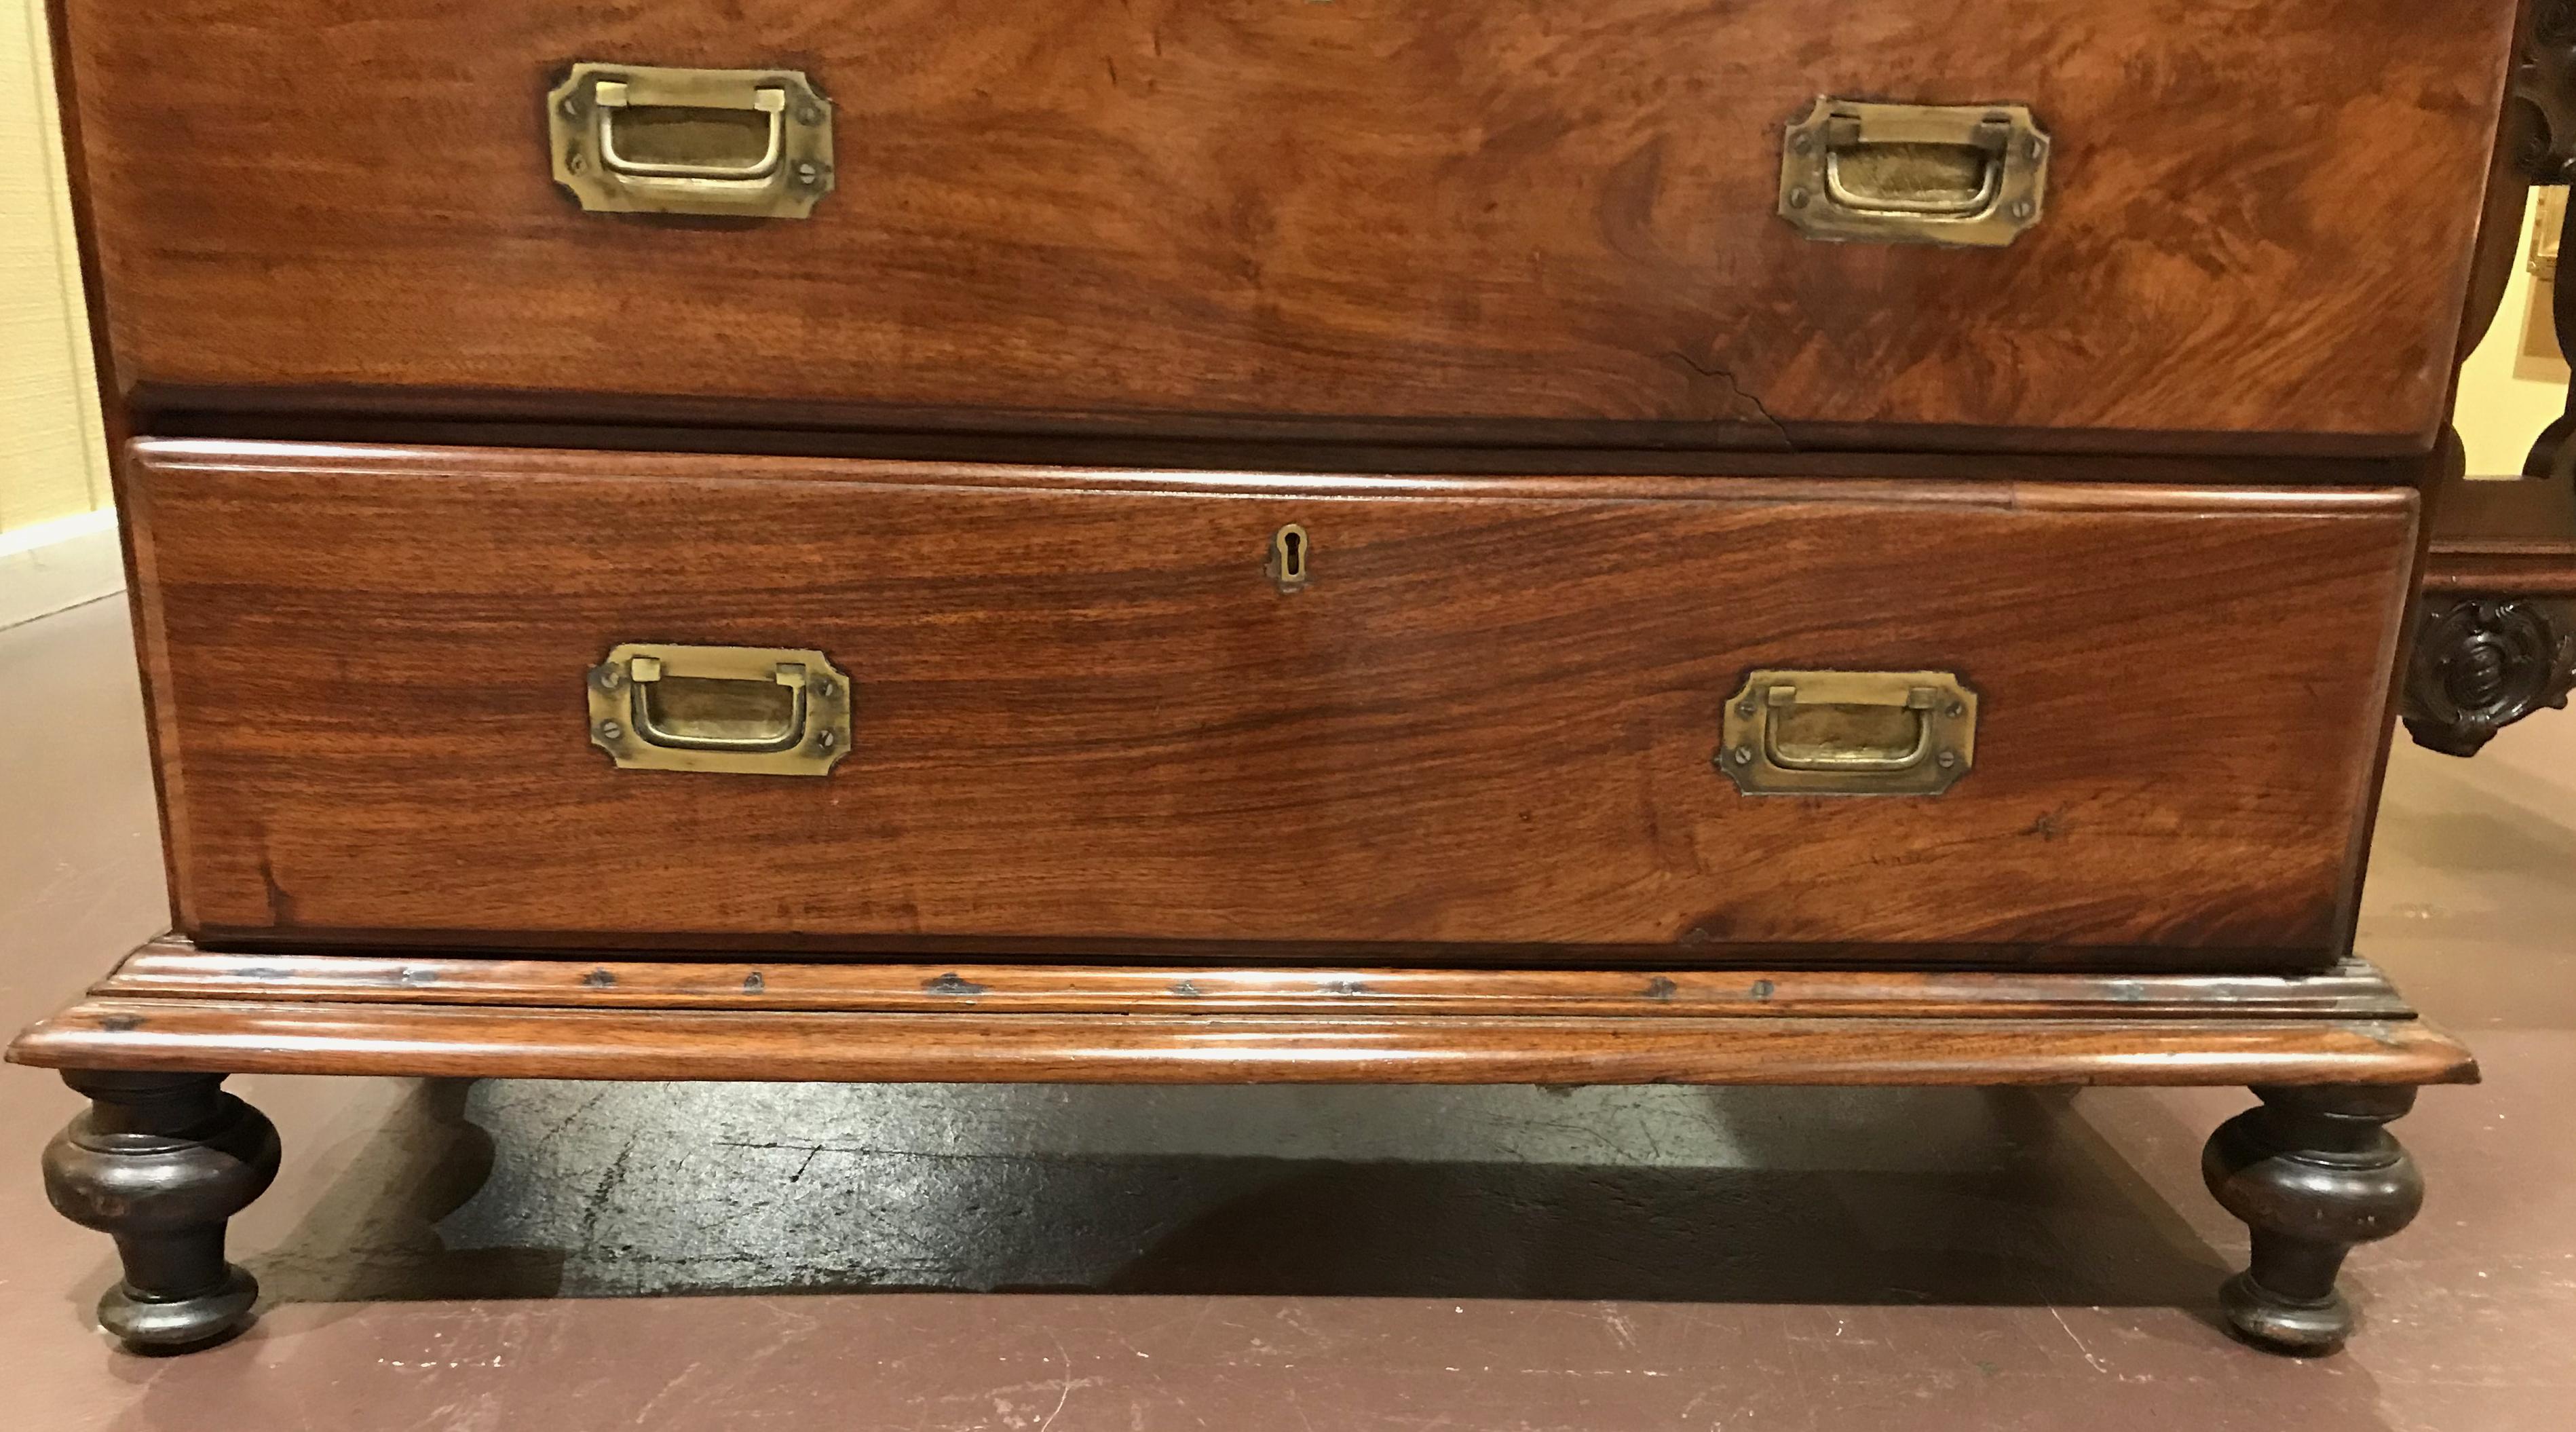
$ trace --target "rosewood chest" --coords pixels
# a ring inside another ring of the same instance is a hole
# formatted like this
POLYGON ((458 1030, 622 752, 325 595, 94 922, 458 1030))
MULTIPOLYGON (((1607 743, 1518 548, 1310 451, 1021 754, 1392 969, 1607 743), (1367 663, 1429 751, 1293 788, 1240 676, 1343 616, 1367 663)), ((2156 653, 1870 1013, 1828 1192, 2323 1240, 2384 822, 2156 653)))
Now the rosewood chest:
POLYGON ((2431 493, 2458 467, 2447 425, 2457 356, 2492 314, 2543 109, 2510 99, 2512 0, 2199 0, 1297 5, 1230 0, 546 6, 488 0, 58 0, 54 23, 165 818, 174 928, 10 1048, 94 1099, 46 1155, 56 1206, 117 1236, 127 1272, 101 1316, 134 1346, 196 1346, 242 1327, 257 1295, 221 1240, 278 1162, 268 1121, 217 1087, 228 1072, 718 1079, 2253 1084, 2263 1101, 2210 1143, 2209 1186, 2256 1234, 2226 1311, 2257 1343, 2322 1350, 2350 1329, 2333 1281, 2347 1248, 2404 1226, 2422 1187, 2382 1125, 2475 1066, 2355 955, 2353 917, 2431 493))

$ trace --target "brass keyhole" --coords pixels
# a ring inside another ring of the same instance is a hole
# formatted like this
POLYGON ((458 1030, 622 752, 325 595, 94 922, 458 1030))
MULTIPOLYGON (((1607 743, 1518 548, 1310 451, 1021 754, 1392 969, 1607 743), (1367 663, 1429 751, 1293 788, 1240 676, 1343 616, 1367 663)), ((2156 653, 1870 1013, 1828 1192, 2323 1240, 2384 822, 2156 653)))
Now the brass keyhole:
POLYGON ((1274 535, 1266 567, 1281 592, 1293 591, 1303 587, 1310 580, 1312 542, 1302 525, 1291 523, 1280 528, 1274 535))

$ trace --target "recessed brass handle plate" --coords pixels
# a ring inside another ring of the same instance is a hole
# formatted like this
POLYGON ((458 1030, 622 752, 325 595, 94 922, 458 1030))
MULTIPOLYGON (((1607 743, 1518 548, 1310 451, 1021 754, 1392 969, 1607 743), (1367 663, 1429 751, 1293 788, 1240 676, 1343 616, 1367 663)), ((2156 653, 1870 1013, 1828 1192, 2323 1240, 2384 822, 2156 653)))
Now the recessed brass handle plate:
POLYGON ((1946 790, 1974 766, 1978 695, 1950 672, 1868 672, 1809 670, 1756 670, 1726 707, 1716 765, 1746 795, 1938 795, 1946 790))
POLYGON ((791 71, 678 69, 579 62, 547 99, 554 178, 589 211, 693 214, 802 219, 834 185, 831 105, 802 73, 791 71))
POLYGON ((851 682, 818 650, 629 643, 616 646, 586 677, 591 742, 609 753, 619 768, 809 776, 825 776, 850 750, 852 730, 851 682))
POLYGON ((1819 98, 1807 118, 1789 127, 1784 138, 1778 212, 1810 238, 1991 248, 2008 245, 2044 217, 2051 140, 2024 105, 1927 106, 1875 103, 1819 98))

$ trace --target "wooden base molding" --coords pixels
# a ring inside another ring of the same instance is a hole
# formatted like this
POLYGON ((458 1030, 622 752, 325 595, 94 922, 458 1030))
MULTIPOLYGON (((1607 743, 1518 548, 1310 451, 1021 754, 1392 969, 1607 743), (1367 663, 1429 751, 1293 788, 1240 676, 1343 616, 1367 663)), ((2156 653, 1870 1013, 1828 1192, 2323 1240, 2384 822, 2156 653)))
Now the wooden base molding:
POLYGON ((1514 971, 930 965, 227 954, 164 939, 141 949, 79 1004, 23 1033, 8 1052, 12 1061, 58 1068, 569 1078, 945 1081, 1911 1084, 2428 1084, 2475 1078, 2467 1050, 2416 1018, 2374 969, 2357 961, 2313 977, 1858 971, 1514 971))
POLYGON ((8 1059, 56 1069, 93 1104, 47 1151, 47 1188, 61 1212, 116 1237, 126 1275, 101 1303, 101 1323, 136 1350, 171 1351, 221 1340, 249 1322, 257 1285, 223 1258, 224 1223, 266 1187, 278 1164, 276 1131, 217 1085, 228 1072, 686 1080, 1161 1082, 1709 1083, 1855 1085, 2254 1085, 2264 1104, 2219 1129, 2202 1161, 2212 1195, 2254 1229, 2252 1266, 2221 1293, 2229 1325, 2258 1347, 2309 1354, 2339 1347, 2354 1320, 2334 1281, 2351 1247, 2398 1231, 2421 1203, 2421 1178, 2382 1126, 2411 1108, 2417 1085, 2475 1081, 2469 1052, 2417 1018, 2374 968, 2355 960, 2311 976, 1840 970, 1503 970, 844 963, 217 952, 169 936, 139 949, 76 1005, 18 1035, 8 1059))
POLYGON ((2417 1024, 1964 1019, 1440 1017, 1414 1022, 1358 1017, 1152 1017, 801 1012, 531 1011, 424 1005, 97 1000, 34 1029, 12 1051, 16 1061, 58 1067, 430 1076, 695 1080, 1246 1083, 1622 1083, 1975 1085, 2458 1082, 2466 1056, 2454 1042, 2417 1024))

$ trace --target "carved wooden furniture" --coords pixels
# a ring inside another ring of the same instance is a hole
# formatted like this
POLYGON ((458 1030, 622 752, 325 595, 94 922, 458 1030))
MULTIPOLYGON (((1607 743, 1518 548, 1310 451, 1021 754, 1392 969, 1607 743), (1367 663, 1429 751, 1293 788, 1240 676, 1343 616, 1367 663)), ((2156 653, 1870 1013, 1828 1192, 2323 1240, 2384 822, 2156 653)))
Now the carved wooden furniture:
POLYGON ((2266 1346, 2331 1349, 2352 1323, 2333 1282, 2348 1249, 2402 1228, 2422 1190, 2384 1125, 2475 1064, 2354 955, 2352 925, 2420 555, 2421 499, 2458 469, 2444 435, 2455 355, 2514 242, 2504 111, 2513 6, 2262 0, 2215 27, 2195 5, 1613 1, 1561 9, 1197 0, 930 8, 765 0, 729 7, 532 7, 493 0, 62 0, 55 17, 165 819, 175 929, 10 1047, 93 1100, 46 1156, 56 1205, 116 1237, 126 1273, 101 1318, 134 1347, 190 1347, 239 1328, 255 1291, 222 1257, 223 1226, 276 1169, 274 1132, 216 1085, 233 1071, 677 1079, 2252 1084, 2262 1102, 2210 1142, 2209 1187, 2256 1235, 2226 1317, 2266 1346))
POLYGON ((2557 470, 2506 482, 2450 480, 2434 499, 2435 525, 2404 694, 2404 723, 2418 744, 2450 755, 2473 756, 2500 730, 2540 710, 2564 708, 2576 683, 2576 482, 2561 464, 2557 470))
MULTIPOLYGON (((2430 553, 2403 696, 2404 723, 2418 744, 2447 754, 2472 757, 2500 730, 2542 709, 2563 708, 2576 681, 2576 443, 2576 414, 2555 421, 2538 437, 2518 482, 2447 480, 2434 495, 2430 553)), ((2534 186, 2565 185, 2576 172, 2576 5, 2552 0, 2537 7, 2515 69, 2502 143, 2516 170, 2534 186)), ((2576 284, 2553 289, 2553 317, 2561 353, 2576 351, 2576 284)), ((2478 287, 2480 305, 2468 330, 2473 338, 2491 322, 2501 295, 2502 273, 2478 287)), ((2491 207, 2487 222, 2504 223, 2503 214, 2491 207)), ((2499 193, 2518 195, 2509 183, 2499 193)))

